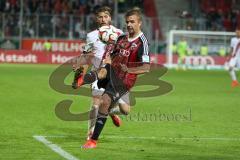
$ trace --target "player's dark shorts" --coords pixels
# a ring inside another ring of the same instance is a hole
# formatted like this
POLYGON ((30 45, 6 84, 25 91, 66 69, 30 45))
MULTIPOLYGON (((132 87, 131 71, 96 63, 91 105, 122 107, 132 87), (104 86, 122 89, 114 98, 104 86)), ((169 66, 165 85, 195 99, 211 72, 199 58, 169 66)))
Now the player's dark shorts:
POLYGON ((104 88, 105 90, 104 94, 105 93, 107 94, 112 98, 113 102, 117 101, 120 97, 127 93, 128 91, 127 89, 123 83, 124 82, 120 79, 118 77, 115 73, 114 69, 112 68, 110 64, 108 64, 103 68, 106 68, 107 72, 107 75, 105 79, 99 80, 98 81, 98 87, 100 88, 104 88))

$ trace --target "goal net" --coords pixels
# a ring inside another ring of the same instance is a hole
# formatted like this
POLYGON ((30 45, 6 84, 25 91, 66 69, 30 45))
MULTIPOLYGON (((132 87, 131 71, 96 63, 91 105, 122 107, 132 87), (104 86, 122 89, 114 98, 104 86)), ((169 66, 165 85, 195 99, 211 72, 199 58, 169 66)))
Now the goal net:
POLYGON ((170 30, 168 40, 167 57, 167 61, 166 63, 168 67, 173 68, 177 68, 181 67, 191 69, 223 69, 227 66, 226 61, 228 55, 230 50, 230 44, 231 38, 236 34, 233 32, 224 32, 202 31, 196 31, 174 30, 170 30))

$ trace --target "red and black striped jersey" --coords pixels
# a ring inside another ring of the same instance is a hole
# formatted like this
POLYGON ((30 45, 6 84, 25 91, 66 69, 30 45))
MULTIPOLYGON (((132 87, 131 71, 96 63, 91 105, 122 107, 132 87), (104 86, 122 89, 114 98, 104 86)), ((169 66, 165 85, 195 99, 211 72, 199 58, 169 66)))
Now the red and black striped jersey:
POLYGON ((111 55, 112 57, 112 65, 115 72, 117 76, 121 79, 128 89, 132 88, 135 83, 137 76, 136 74, 132 74, 122 71, 121 66, 123 64, 127 66, 129 68, 135 67, 143 65, 143 63, 150 63, 149 51, 148 42, 144 34, 141 32, 138 36, 133 39, 129 39, 128 35, 123 35, 119 37, 115 46, 114 50, 111 55))

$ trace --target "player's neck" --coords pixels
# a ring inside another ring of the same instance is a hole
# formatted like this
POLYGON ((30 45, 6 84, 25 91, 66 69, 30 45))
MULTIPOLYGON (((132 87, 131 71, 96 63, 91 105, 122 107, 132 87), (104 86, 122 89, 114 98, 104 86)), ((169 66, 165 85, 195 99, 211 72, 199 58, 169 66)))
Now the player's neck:
POLYGON ((133 39, 139 36, 142 32, 140 29, 139 31, 134 33, 135 34, 129 34, 129 39, 133 39))

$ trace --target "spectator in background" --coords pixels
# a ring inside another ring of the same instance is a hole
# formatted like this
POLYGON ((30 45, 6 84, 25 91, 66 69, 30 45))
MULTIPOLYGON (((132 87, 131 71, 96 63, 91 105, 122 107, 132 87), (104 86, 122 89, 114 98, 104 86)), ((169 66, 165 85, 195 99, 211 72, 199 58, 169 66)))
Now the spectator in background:
POLYGON ((3 33, 5 37, 10 37, 12 35, 11 32, 10 27, 9 26, 5 26, 4 33, 3 33))
POLYGON ((54 28, 58 27, 59 26, 61 21, 60 16, 59 16, 55 14, 54 14, 51 19, 51 22, 54 28))
POLYGON ((11 11, 10 2, 7 0, 5 0, 4 10, 2 11, 6 12, 10 12, 11 11))
POLYGON ((13 16, 15 15, 6 14, 4 20, 5 18, 4 30, 5 28, 5 33, 9 36, 17 36, 16 30, 18 30, 17 23, 18 21, 14 18, 17 18, 13 16))
POLYGON ((28 6, 31 14, 32 13, 36 13, 36 12, 38 9, 39 5, 39 1, 37 0, 29 0, 28 2, 28 6))
POLYGON ((71 5, 69 4, 72 3, 67 0, 64 0, 62 3, 62 10, 63 14, 70 14, 71 9, 71 5))
POLYGON ((197 30, 201 30, 202 31, 206 30, 206 18, 204 14, 202 14, 196 18, 196 20, 197 30))
POLYGON ((81 40, 81 38, 85 38, 86 34, 86 32, 83 28, 83 26, 81 20, 79 19, 75 25, 74 29, 74 33, 76 34, 74 34, 76 38, 80 38, 81 40))
POLYGON ((0 12, 3 12, 5 7, 5 0, 1 0, 0 3, 0 12))
POLYGON ((233 30, 233 26, 231 18, 231 16, 232 15, 228 14, 224 16, 223 22, 223 26, 225 31, 232 31, 233 30))
POLYGON ((2 30, 0 30, 0 37, 3 37, 4 36, 2 30))
POLYGON ((54 5, 54 13, 56 14, 60 14, 62 10, 62 4, 61 0, 56 0, 56 3, 54 5))
POLYGON ((236 26, 234 27, 240 26, 240 13, 239 9, 236 13, 236 26))
MULTIPOLYGON (((82 29, 74 29, 83 27, 79 27, 87 22, 91 23, 87 26, 90 26, 89 30, 90 30, 96 27, 95 21, 92 17, 91 13, 99 7, 103 5, 114 6, 114 0, 23 0, 23 4, 24 20, 25 22, 23 30, 23 36, 29 37, 38 36, 42 37, 49 36, 54 37, 54 35, 61 37, 67 38, 70 30, 75 32, 81 37, 85 34, 82 29), (63 18, 62 19, 61 15, 67 15, 69 14, 73 14, 73 16, 84 16, 84 19, 81 23, 76 26, 73 23, 71 30, 69 27, 70 21, 63 18), (68 24, 59 24, 63 21, 68 24), (89 22, 85 17, 89 16, 89 22), (32 19, 27 18, 32 15, 32 19), (60 17, 56 17, 55 15, 60 16, 60 17)), ((19 36, 19 27, 16 27, 19 20, 20 4, 21 0, 0 0, 0 13, 8 14, 4 18, 4 20, 2 20, 0 15, 0 21, 3 21, 6 28, 0 27, 3 33, 5 33, 10 36, 19 36)), ((124 11, 128 8, 135 6, 143 6, 143 0, 119 0, 119 5, 123 4, 122 11, 124 11)))
POLYGON ((51 8, 50 3, 51 2, 47 1, 43 4, 43 13, 50 14, 51 12, 51 8))
POLYGON ((58 18, 60 18, 60 21, 58 25, 56 25, 56 37, 61 38, 67 38, 68 36, 68 34, 70 30, 69 31, 69 27, 68 23, 69 25, 69 20, 68 16, 64 15, 58 18))
POLYGON ((28 16, 23 23, 24 23, 23 26, 24 24, 23 29, 23 36, 30 37, 34 37, 35 36, 34 25, 33 27, 35 20, 35 18, 31 16, 28 16))

